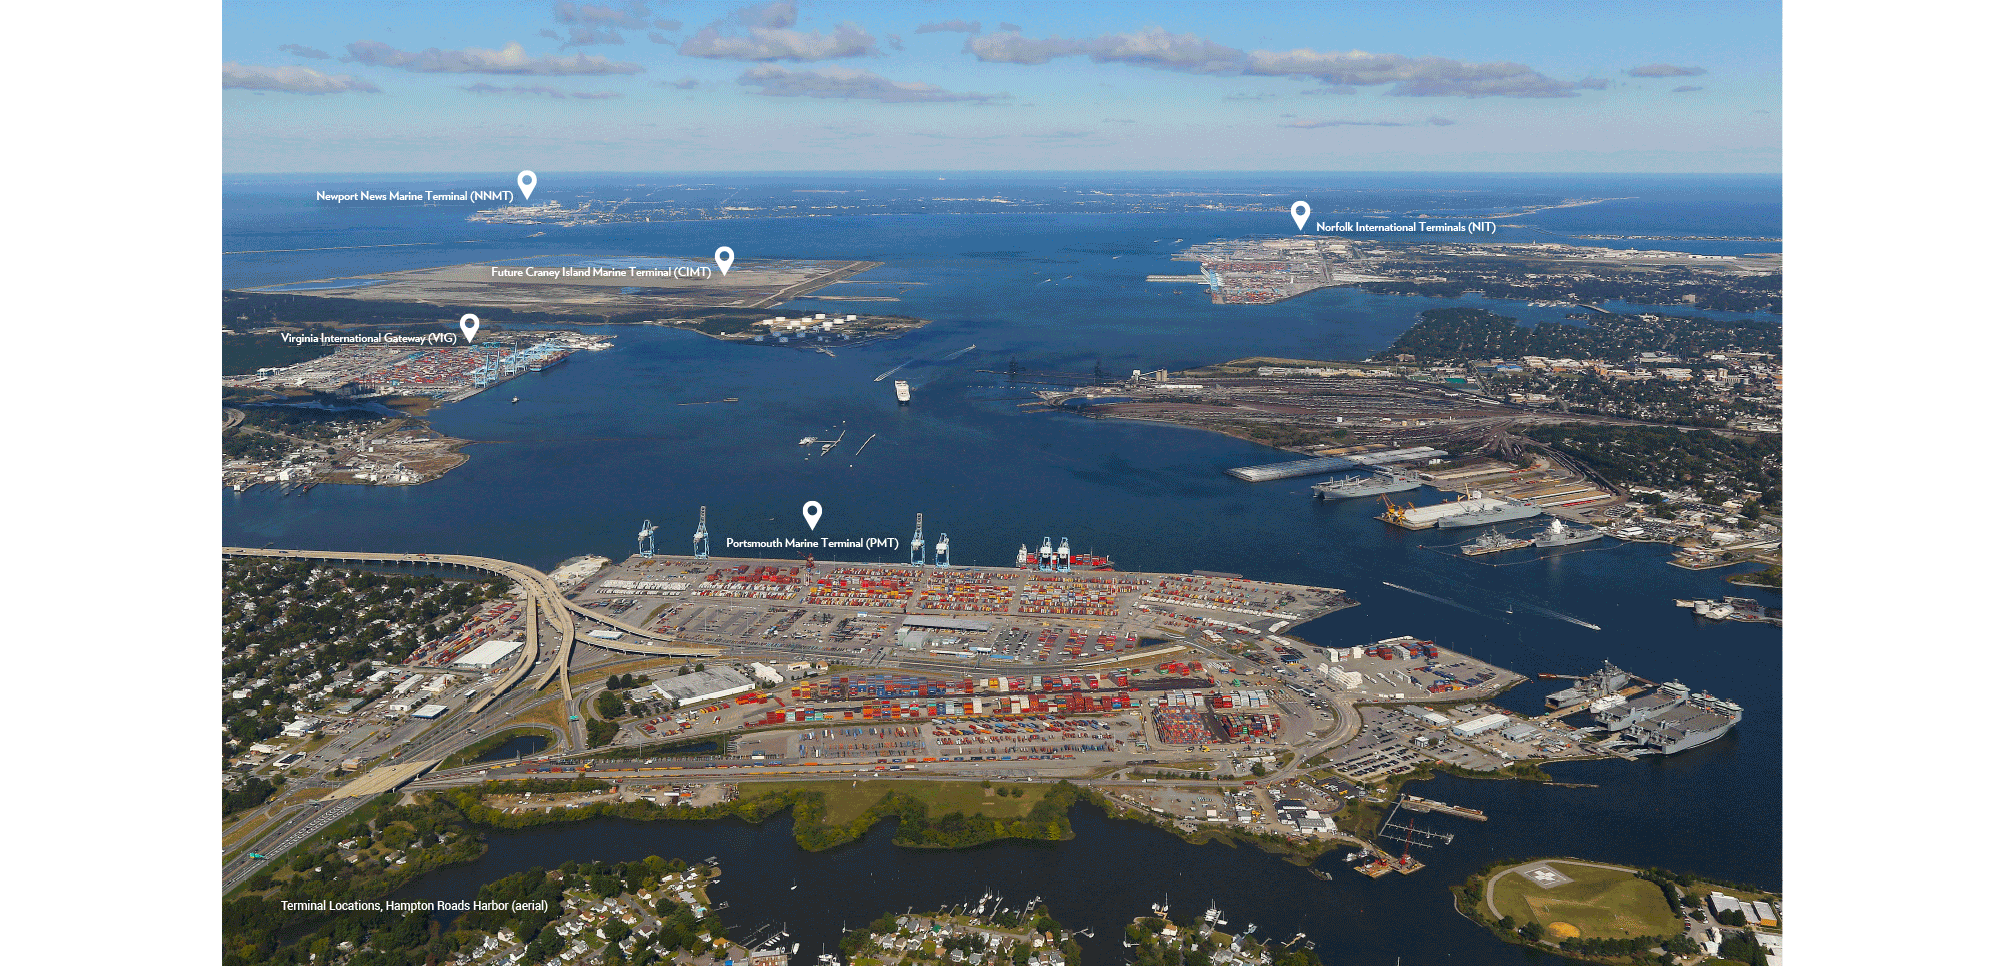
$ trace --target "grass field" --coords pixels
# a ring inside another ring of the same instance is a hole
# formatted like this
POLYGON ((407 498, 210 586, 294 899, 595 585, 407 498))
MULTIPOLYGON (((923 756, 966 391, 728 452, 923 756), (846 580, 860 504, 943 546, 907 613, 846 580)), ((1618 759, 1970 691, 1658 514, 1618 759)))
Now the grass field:
POLYGON ((561 713, 562 703, 558 692, 548 700, 513 715, 512 720, 516 722, 537 722, 546 724, 559 732, 566 732, 568 724, 561 713))
MULTIPOLYGON (((893 790, 923 800, 932 818, 956 811, 968 815, 981 814, 1004 819, 1021 818, 1044 797, 1048 786, 1040 785, 996 782, 990 792, 977 782, 865 780, 857 783, 836 781, 756 783, 756 790, 778 792, 798 789, 823 792, 826 796, 829 824, 839 825, 852 821, 893 790), (1022 797, 1000 796, 999 791, 1023 787, 1026 793, 1022 797)), ((751 791, 747 783, 743 790, 746 798, 751 791)))
POLYGON ((1494 904, 1500 913, 1521 922, 1535 921, 1545 926, 1558 921, 1576 925, 1584 938, 1623 938, 1677 934, 1683 925, 1657 886, 1626 871, 1571 864, 1552 860, 1546 864, 1575 881, 1546 890, 1515 871, 1499 878, 1493 888, 1494 904))

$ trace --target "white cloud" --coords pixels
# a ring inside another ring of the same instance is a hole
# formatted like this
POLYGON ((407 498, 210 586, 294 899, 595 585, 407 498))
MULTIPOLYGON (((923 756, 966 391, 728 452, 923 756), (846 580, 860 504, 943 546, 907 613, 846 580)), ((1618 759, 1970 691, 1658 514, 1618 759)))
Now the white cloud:
POLYGON ((679 45, 679 52, 684 56, 743 61, 768 61, 783 60, 801 62, 881 55, 874 36, 850 20, 837 25, 832 34, 759 26, 747 27, 748 36, 724 36, 715 24, 705 27, 679 45))
POLYGON ((312 94, 326 94, 348 92, 380 93, 381 89, 369 81, 345 74, 328 75, 303 66, 274 66, 244 65, 229 61, 222 67, 222 87, 230 88, 312 94))
POLYGON ((739 84, 761 88, 756 93, 769 96, 873 100, 888 103, 983 102, 1011 97, 1004 93, 989 95, 977 92, 953 92, 928 83, 893 81, 865 70, 834 66, 812 70, 793 70, 773 65, 760 65, 747 71, 737 79, 739 84))
POLYGON ((625 96, 618 92, 600 92, 568 91, 544 85, 516 85, 501 86, 481 82, 459 88, 469 93, 484 95, 545 96, 558 99, 567 99, 571 98, 591 100, 619 98, 625 96))
POLYGON ((1127 63, 1158 69, 1199 74, 1313 77, 1336 88, 1393 84, 1392 96, 1534 97, 1574 97, 1579 84, 1547 77, 1525 65, 1511 62, 1473 63, 1441 57, 1413 58, 1397 54, 1324 52, 1307 49, 1245 52, 1192 34, 1172 34, 1156 25, 1126 34, 1107 34, 1092 39, 1028 38, 1015 30, 967 39, 964 49, 982 61, 1037 65, 1059 58, 1085 56, 1098 63, 1127 63))
POLYGON ((448 51, 432 48, 417 52, 401 51, 375 40, 347 44, 344 61, 401 69, 421 73, 465 73, 551 75, 591 75, 634 74, 645 69, 636 63, 613 61, 599 55, 581 54, 562 56, 529 57, 520 43, 508 43, 502 50, 476 48, 448 51))
POLYGON ((1358 50, 1342 53, 1299 49, 1281 52, 1259 50, 1249 53, 1247 74, 1313 77, 1333 86, 1375 86, 1392 83, 1391 96, 1434 96, 1546 98, 1576 96, 1577 83, 1550 78, 1523 64, 1511 62, 1474 63, 1439 57, 1412 58, 1397 54, 1376 54, 1358 50))
POLYGON ((1195 73, 1231 73, 1241 71, 1243 52, 1191 34, 1172 34, 1155 25, 1127 34, 1107 34, 1090 40, 1075 40, 1052 36, 1037 40, 1012 31, 967 39, 964 49, 982 61, 1038 65, 1056 58, 1086 56, 1099 63, 1130 63, 1166 70, 1195 73))
POLYGON ((322 50, 295 44, 280 45, 279 50, 290 53, 299 57, 317 59, 329 59, 331 55, 322 50))

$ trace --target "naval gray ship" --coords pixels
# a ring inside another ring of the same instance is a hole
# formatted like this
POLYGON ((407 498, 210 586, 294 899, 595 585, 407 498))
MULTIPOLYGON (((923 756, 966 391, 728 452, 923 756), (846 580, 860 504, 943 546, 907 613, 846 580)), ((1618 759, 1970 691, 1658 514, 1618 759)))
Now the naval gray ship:
POLYGON ((1552 693, 1547 696, 1545 706, 1550 710, 1558 710, 1563 708, 1597 702, 1617 694, 1635 679, 1632 675, 1614 666, 1607 660, 1602 668, 1588 677, 1579 680, 1576 685, 1552 693))
POLYGON ((1567 526, 1561 518, 1552 518, 1549 527, 1533 536, 1532 541, 1536 548, 1555 548, 1594 541, 1604 537, 1604 531, 1595 527, 1583 526, 1567 526))
POLYGON ((1504 499, 1483 497, 1475 490, 1467 503, 1471 504, 1466 510, 1437 518, 1435 526, 1440 529, 1461 528, 1505 523, 1529 518, 1542 514, 1540 508, 1504 499))
POLYGON ((1668 699, 1637 720, 1623 719, 1626 723, 1619 727, 1621 742, 1629 743, 1644 753, 1672 754, 1691 749, 1710 742, 1729 732, 1743 719, 1742 706, 1704 692, 1690 694, 1686 686, 1671 681, 1656 693, 1668 692, 1668 699))
POLYGON ((1415 489, 1422 485, 1415 476, 1395 470, 1380 470, 1366 476, 1343 479, 1333 478, 1311 486, 1315 499, 1329 500, 1372 496, 1415 489))
POLYGON ((1473 556, 1502 552, 1529 546, 1530 541, 1501 535, 1496 528, 1487 532, 1471 543, 1460 547, 1462 555, 1473 556))

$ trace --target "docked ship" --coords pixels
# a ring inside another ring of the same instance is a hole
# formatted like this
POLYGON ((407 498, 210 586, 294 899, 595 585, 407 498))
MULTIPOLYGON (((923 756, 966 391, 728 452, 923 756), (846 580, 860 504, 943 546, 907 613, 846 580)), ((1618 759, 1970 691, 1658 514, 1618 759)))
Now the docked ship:
POLYGON ((1416 489, 1422 484, 1412 475, 1395 470, 1381 470, 1368 475, 1344 479, 1334 478, 1312 486, 1314 499, 1329 500, 1373 496, 1416 489))
POLYGON ((1554 548, 1589 542, 1601 539, 1604 535, 1604 531, 1595 527, 1583 526, 1568 526, 1561 518, 1552 518, 1548 528, 1534 535, 1532 542, 1536 548, 1554 548))
MULTIPOLYGON (((1015 566, 1020 569, 1036 569, 1045 557, 1048 562, 1048 569, 1053 569, 1059 554, 1050 548, 1049 541, 1045 538, 1042 545, 1040 555, 1031 553, 1025 544, 1021 545, 1018 551, 1015 566)), ((1115 563, 1107 556, 1090 553, 1069 553, 1070 566, 1072 570, 1083 570, 1106 571, 1115 570, 1115 563)))
POLYGON ((1734 728, 1744 717, 1741 706, 1704 692, 1694 693, 1678 682, 1669 682, 1653 693, 1599 716, 1599 720, 1609 730, 1620 733, 1619 740, 1645 753, 1673 754, 1711 742, 1734 728))
POLYGON ((1531 545, 1529 540, 1504 536, 1499 533, 1497 529, 1492 529, 1472 542, 1461 547, 1460 552, 1465 555, 1474 556, 1494 553, 1523 548, 1531 545))
POLYGON ((1716 620, 1731 620, 1748 622, 1781 623, 1781 612, 1774 608, 1770 608, 1751 598, 1725 597, 1720 600, 1677 600, 1676 605, 1692 608, 1696 616, 1716 620))
POLYGON ((1434 524, 1439 529, 1461 528, 1506 523, 1530 518, 1542 514, 1540 508, 1505 499, 1484 498, 1475 490, 1468 499, 1461 501, 1469 505, 1464 510, 1439 517, 1434 524))
POLYGON ((572 354, 570 350, 556 350, 545 357, 531 359, 528 365, 529 372, 540 372, 557 365, 565 360, 572 354))
POLYGON ((1634 680, 1633 675, 1614 666, 1607 660, 1602 668, 1568 688, 1549 694, 1546 698, 1545 707, 1551 710, 1596 702, 1617 694, 1634 680))
POLYGON ((909 383, 903 380, 898 380, 893 383, 897 401, 901 405, 908 405, 911 398, 909 383))

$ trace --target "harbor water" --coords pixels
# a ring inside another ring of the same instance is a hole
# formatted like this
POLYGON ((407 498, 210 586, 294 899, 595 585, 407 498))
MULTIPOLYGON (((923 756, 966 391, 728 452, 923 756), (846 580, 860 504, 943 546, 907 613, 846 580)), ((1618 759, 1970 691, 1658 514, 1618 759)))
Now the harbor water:
MULTIPOLYGON (((267 250, 476 237, 476 244, 224 258, 229 285, 273 284, 395 268, 561 252, 677 255, 732 245, 742 266, 762 257, 867 258, 886 265, 818 294, 895 296, 898 303, 797 299, 772 312, 889 312, 934 320, 906 338, 826 354, 723 342, 653 326, 601 328, 615 343, 432 413, 436 430, 473 441, 466 464, 420 487, 320 486, 300 495, 223 491, 225 544, 485 555, 547 568, 578 554, 628 555, 641 519, 660 522, 660 551, 680 553, 703 505, 718 556, 728 539, 908 537, 918 511, 929 533, 950 533, 954 563, 1010 567, 1018 545, 1061 536, 1132 571, 1208 570, 1344 589, 1362 604, 1287 632, 1319 645, 1347 646, 1408 633, 1522 672, 1588 673, 1606 659, 1653 681, 1676 679, 1742 704, 1746 720, 1728 737, 1675 757, 1552 766, 1556 778, 1595 789, 1440 778, 1413 791, 1488 812, 1487 824, 1432 817, 1460 834, 1417 874, 1371 880, 1337 869, 1329 883, 1254 850, 1188 846, 1163 833, 1077 809, 1077 840, 1055 845, 994 845, 966 855, 894 849, 887 827, 830 854, 798 851, 782 818, 762 826, 612 822, 494 834, 484 860, 424 878, 405 897, 470 898, 480 881, 573 859, 717 855, 725 864, 726 920, 739 927, 789 920, 805 954, 881 912, 974 899, 989 886, 1017 901, 1039 892, 1066 925, 1098 929, 1084 947, 1092 964, 1118 963, 1121 925, 1169 892, 1177 909, 1217 900, 1235 922, 1258 922, 1260 938, 1308 932, 1328 963, 1484 963, 1517 956, 1453 913, 1446 888, 1491 858, 1561 854, 1682 869, 1780 888, 1781 632, 1772 626, 1699 622, 1672 599, 1738 594, 1778 604, 1778 596, 1669 566, 1664 546, 1569 548, 1531 564, 1496 567, 1429 550, 1455 537, 1384 525, 1376 500, 1314 501, 1311 477, 1250 484, 1223 470, 1295 456, 1200 430, 1021 409, 1032 397, 1005 370, 1175 369, 1245 357, 1360 359, 1384 348, 1425 308, 1477 304, 1514 317, 1557 321, 1562 312, 1471 296, 1435 300, 1328 289, 1271 306, 1212 306, 1197 285, 1144 282, 1146 274, 1192 274, 1173 254, 1201 241, 1274 233, 1273 213, 816 218, 579 227, 530 241, 528 226, 466 226, 460 214, 412 225, 379 212, 296 212, 255 184, 226 206, 226 249, 267 250), (876 376, 898 365, 913 394, 907 407, 876 376), (796 445, 803 436, 832 440, 845 428, 847 444, 825 457, 796 445), (811 499, 825 511, 809 532, 798 508, 811 499)), ((1601 231, 1637 217, 1635 230, 1776 236, 1777 180, 1638 180, 1555 190, 1653 199, 1639 215, 1575 207, 1536 223, 1552 230, 1601 231)), ((1499 702, 1534 712, 1561 681, 1524 685, 1499 702)))

